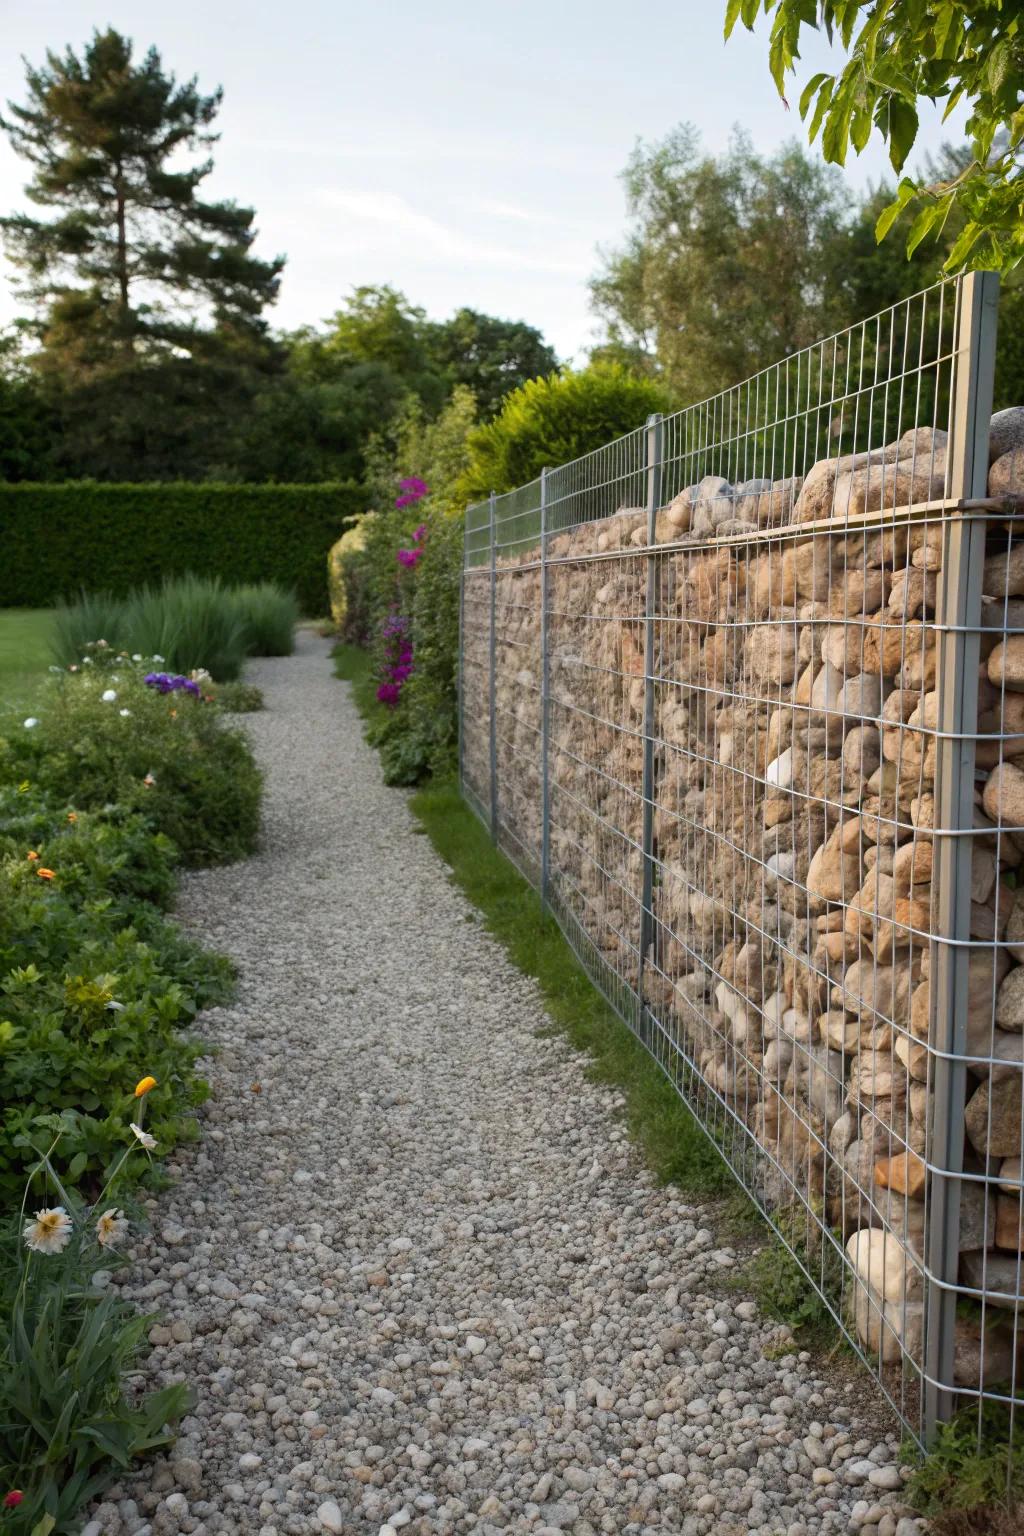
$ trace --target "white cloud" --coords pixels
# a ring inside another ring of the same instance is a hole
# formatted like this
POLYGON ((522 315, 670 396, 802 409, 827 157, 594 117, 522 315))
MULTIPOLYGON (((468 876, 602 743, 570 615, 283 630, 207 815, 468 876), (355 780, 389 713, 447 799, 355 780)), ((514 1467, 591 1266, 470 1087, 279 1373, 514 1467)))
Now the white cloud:
POLYGON ((463 233, 414 208, 406 199, 394 193, 330 188, 321 188, 315 193, 319 202, 347 215, 364 227, 354 232, 360 240, 366 238, 367 226, 383 231, 390 237, 398 237, 400 241, 417 240, 419 252, 444 259, 510 269, 571 276, 577 279, 585 279, 589 269, 583 259, 572 260, 511 245, 497 245, 463 233))

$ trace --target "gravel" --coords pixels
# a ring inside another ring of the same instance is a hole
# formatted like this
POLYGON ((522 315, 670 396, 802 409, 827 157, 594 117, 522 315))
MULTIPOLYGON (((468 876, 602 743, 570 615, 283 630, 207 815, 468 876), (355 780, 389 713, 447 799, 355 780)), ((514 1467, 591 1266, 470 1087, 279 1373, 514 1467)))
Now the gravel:
POLYGON ((922 1530, 903 1501, 896 1429, 848 1370, 795 1351, 787 1334, 727 1285, 738 1255, 715 1239, 711 1216, 674 1188, 657 1188, 621 1128, 619 1095, 586 1079, 583 1060, 545 1027, 539 995, 485 932, 412 819, 402 793, 385 788, 346 688, 333 679, 323 641, 303 632, 295 656, 252 666, 269 708, 246 721, 268 776, 263 850, 244 864, 188 876, 180 895, 183 922, 240 964, 238 1000, 201 1020, 216 1046, 202 1142, 178 1155, 175 1186, 153 1204, 154 1226, 114 1282, 160 1316, 146 1373, 152 1385, 186 1377, 198 1398, 168 1459, 146 1465, 89 1512, 105 1536, 223 1533, 246 1536, 358 1533, 496 1532, 794 1536, 922 1530))

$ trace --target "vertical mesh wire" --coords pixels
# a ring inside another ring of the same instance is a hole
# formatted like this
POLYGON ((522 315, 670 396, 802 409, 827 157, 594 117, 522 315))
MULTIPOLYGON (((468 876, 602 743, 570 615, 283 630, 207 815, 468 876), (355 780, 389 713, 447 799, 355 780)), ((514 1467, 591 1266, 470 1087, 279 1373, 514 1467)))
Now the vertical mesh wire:
MULTIPOLYGON (((958 1406, 1013 1416, 1020 1390, 1024 1065, 1024 837, 1024 410, 990 417, 992 360, 978 336, 987 278, 946 282, 795 355, 724 393, 547 474, 542 540, 539 481, 495 503, 495 695, 500 842, 535 884, 547 816, 550 905, 588 972, 662 1065, 744 1185, 767 1212, 912 1433, 920 1439, 958 1406), (547 590, 547 741, 541 708, 541 590, 547 590), (548 805, 540 796, 547 751, 548 805)), ((464 778, 469 798, 485 807, 487 652, 481 645, 479 507, 468 511, 464 607, 464 778)))

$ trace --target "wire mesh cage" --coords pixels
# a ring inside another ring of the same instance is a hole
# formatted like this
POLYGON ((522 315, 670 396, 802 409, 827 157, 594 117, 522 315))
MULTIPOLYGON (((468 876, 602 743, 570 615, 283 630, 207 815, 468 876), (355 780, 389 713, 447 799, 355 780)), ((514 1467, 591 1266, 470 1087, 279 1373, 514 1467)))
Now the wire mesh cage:
POLYGON ((765 1209, 913 1434, 923 1441, 958 1408, 1015 1416, 1022 1396, 1024 1024, 1024 625, 1024 408, 991 414, 997 281, 985 273, 943 283, 700 404, 644 428, 489 505, 485 564, 481 506, 468 511, 464 591, 462 755, 466 794, 549 904, 588 971, 670 1076, 745 1186, 765 1209))

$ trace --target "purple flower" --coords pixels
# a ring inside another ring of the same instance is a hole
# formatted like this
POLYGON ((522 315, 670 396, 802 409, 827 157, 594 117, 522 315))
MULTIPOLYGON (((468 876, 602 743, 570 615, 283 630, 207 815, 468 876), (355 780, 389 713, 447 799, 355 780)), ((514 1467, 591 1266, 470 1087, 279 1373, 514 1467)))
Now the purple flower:
POLYGON ((420 524, 412 535, 414 542, 420 542, 426 537, 428 530, 426 524, 420 524))
POLYGON ((381 683, 378 688, 376 694, 378 701, 392 708, 397 705, 400 693, 400 686, 394 683, 381 683))
POLYGON ((403 493, 395 501, 395 507, 399 509, 415 503, 430 493, 427 485, 421 478, 413 476, 402 479, 399 483, 403 493))
POLYGON ((421 547, 413 549, 399 549, 396 554, 397 560, 406 568, 414 568, 422 557, 424 552, 421 547))
POLYGON ((197 697, 202 693, 198 683, 180 674, 173 674, 153 672, 145 675, 144 682, 147 686, 154 688, 163 695, 184 690, 197 697))

